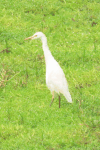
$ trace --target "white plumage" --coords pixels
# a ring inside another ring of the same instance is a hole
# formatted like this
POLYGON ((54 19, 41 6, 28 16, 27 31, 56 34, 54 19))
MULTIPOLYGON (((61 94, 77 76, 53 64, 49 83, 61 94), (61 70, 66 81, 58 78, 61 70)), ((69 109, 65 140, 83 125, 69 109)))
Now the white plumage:
MULTIPOLYGON (((40 38, 42 42, 42 45, 44 53, 46 66, 46 83, 52 94, 52 101, 50 105, 50 107, 54 99, 54 92, 58 93, 58 94, 62 93, 64 95, 68 102, 72 103, 72 99, 70 94, 68 88, 67 82, 63 71, 56 60, 55 60, 50 51, 47 44, 47 39, 45 35, 41 32, 37 32, 32 36, 25 39, 26 40, 31 39, 35 39, 40 38)), ((60 107, 60 95, 59 97, 59 109, 60 107)))

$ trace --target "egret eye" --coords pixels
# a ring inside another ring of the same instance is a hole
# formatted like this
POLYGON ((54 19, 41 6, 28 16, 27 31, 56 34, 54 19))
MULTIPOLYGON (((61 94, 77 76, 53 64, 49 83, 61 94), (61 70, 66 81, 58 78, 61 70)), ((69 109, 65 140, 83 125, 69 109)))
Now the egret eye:
POLYGON ((37 37, 37 35, 34 35, 34 37, 37 37))

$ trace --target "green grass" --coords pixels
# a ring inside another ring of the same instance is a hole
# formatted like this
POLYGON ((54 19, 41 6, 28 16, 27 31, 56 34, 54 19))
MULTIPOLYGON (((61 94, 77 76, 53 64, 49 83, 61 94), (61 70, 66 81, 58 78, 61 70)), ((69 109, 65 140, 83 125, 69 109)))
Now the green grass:
POLYGON ((18 1, 6 0, 0 2, 0 80, 0 150, 53 150, 100 150, 100 0, 95 0, 84 1, 78 0, 57 0, 53 1, 39 0, 26 0, 18 1), (64 96, 61 97, 61 109, 58 108, 58 98, 57 96, 53 104, 50 108, 49 106, 52 97, 50 92, 46 86, 45 79, 45 61, 43 56, 43 52, 41 44, 41 41, 37 40, 31 41, 24 41, 25 38, 32 35, 38 31, 42 31, 47 37, 49 47, 53 55, 63 69, 69 84, 69 89, 73 100, 73 104, 67 103, 64 96))

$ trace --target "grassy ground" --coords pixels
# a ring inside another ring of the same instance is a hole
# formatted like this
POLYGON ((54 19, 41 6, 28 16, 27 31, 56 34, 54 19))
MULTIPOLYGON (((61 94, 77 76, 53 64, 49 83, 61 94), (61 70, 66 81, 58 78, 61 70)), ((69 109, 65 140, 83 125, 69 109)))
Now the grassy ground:
POLYGON ((60 0, 50 1, 42 0, 18 0, 14 1, 10 0, 6 1, 1 1, 0 8, 0 82, 0 150, 45 150, 43 149, 52 150, 92 150, 100 150, 100 0, 83 0, 60 0), (56 98, 52 106, 48 107, 51 101, 51 94, 45 83, 45 62, 41 45, 41 41, 37 40, 33 41, 23 41, 27 37, 32 35, 37 31, 41 31, 45 33, 47 37, 49 47, 53 55, 63 69, 68 81, 70 91, 73 100, 73 104, 67 103, 65 98, 62 96, 60 110, 58 107, 58 98, 56 98))

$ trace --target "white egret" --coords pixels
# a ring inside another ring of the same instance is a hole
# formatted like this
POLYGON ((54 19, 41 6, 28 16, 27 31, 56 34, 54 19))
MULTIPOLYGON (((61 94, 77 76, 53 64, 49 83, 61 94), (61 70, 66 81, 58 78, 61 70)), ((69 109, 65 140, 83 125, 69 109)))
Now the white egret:
POLYGON ((60 93, 62 93, 65 97, 69 103, 72 103, 72 99, 70 94, 68 88, 67 82, 63 71, 56 60, 54 58, 51 53, 47 44, 47 39, 45 35, 41 32, 37 32, 32 36, 25 39, 26 40, 31 39, 35 39, 40 38, 42 42, 42 47, 44 52, 46 67, 46 83, 52 94, 52 100, 50 105, 50 107, 54 100, 54 92, 58 93, 59 97, 59 109, 60 107, 60 93))

